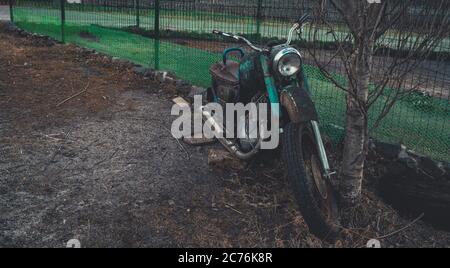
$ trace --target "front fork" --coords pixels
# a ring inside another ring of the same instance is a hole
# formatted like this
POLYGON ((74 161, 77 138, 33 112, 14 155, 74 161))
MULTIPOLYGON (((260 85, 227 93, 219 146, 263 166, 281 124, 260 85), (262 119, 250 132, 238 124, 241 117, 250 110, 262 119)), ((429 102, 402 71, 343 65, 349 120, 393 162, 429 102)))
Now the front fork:
MULTIPOLYGON (((336 172, 331 170, 322 137, 319 126, 318 122, 313 120, 314 121, 311 121, 312 128, 314 133, 317 145, 317 149, 319 153, 319 156, 321 161, 324 174, 323 174, 326 178, 330 179, 332 175, 336 174, 336 172)), ((304 69, 302 65, 302 68, 301 73, 303 82, 307 92, 310 92, 310 90, 308 78, 304 69)))
POLYGON ((335 172, 331 170, 328 159, 327 155, 320 131, 319 125, 317 121, 311 121, 312 128, 315 136, 316 141, 320 159, 322 164, 323 171, 326 178, 330 178, 331 176, 335 174, 335 172))
MULTIPOLYGON (((327 155, 320 131, 318 122, 313 120, 311 123, 315 138, 319 155, 323 170, 324 176, 329 179, 335 172, 331 170, 328 159, 327 155)), ((279 104, 278 92, 275 85, 273 78, 270 73, 268 64, 267 63, 268 59, 265 55, 261 55, 260 59, 264 75, 265 82, 271 104, 279 104)), ((302 70, 302 76, 306 90, 310 93, 308 81, 306 76, 304 70, 302 70)), ((272 109, 272 111, 276 116, 280 117, 282 116, 280 111, 278 107, 278 109, 272 109)))

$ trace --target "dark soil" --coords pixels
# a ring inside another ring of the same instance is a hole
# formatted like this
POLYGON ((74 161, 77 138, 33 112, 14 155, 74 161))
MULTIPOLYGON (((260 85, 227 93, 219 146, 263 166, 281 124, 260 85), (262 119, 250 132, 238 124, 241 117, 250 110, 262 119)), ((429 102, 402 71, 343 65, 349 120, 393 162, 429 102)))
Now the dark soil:
MULTIPOLYGON (((171 136, 170 99, 176 95, 176 88, 159 84, 135 73, 132 65, 112 60, 108 57, 69 45, 53 44, 47 40, 6 31, 5 26, 0 25, 0 148, 0 247, 64 247, 68 239, 79 239, 83 247, 364 247, 369 239, 385 235, 407 226, 415 218, 402 218, 370 192, 365 192, 363 205, 355 211, 343 213, 342 239, 333 244, 322 242, 309 233, 297 208, 283 174, 283 168, 278 161, 268 161, 263 157, 250 163, 248 170, 240 171, 213 169, 207 165, 208 150, 216 145, 205 147, 192 147, 181 145, 171 136)), ((420 221, 402 231, 381 240, 384 247, 449 247, 450 234, 436 230, 420 221)))
POLYGON ((83 31, 79 33, 79 36, 84 39, 91 41, 99 42, 100 40, 99 38, 92 34, 86 31, 83 31))

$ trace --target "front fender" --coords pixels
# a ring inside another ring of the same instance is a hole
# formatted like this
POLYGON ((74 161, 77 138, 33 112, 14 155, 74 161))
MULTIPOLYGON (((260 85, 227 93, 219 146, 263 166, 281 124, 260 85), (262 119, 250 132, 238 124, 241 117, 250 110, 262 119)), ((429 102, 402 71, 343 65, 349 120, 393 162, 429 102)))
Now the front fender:
POLYGON ((318 114, 315 107, 314 103, 311 98, 308 92, 303 88, 295 86, 291 86, 282 90, 280 96, 280 104, 285 110, 289 116, 291 122, 296 123, 303 123, 311 121, 318 121, 318 114))

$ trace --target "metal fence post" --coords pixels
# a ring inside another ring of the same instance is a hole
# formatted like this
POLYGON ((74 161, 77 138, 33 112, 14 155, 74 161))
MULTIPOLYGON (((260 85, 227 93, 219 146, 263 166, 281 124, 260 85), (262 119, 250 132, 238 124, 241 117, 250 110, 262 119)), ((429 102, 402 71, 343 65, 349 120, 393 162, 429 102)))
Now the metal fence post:
POLYGON ((136 20, 136 27, 139 28, 140 26, 140 2, 139 0, 135 0, 135 4, 136 20))
POLYGON ((14 22, 13 7, 13 1, 15 0, 9 0, 9 5, 10 17, 10 21, 13 22, 14 22))
POLYGON ((155 40, 155 69, 158 70, 159 70, 160 66, 160 0, 155 0, 155 20, 154 24, 155 40))
POLYGON ((60 0, 61 19, 61 40, 64 44, 65 42, 65 9, 65 1, 67 0, 60 0))
POLYGON ((263 0, 258 0, 257 13, 256 18, 257 22, 257 26, 256 33, 258 37, 261 35, 261 26, 262 22, 263 14, 262 14, 263 0))

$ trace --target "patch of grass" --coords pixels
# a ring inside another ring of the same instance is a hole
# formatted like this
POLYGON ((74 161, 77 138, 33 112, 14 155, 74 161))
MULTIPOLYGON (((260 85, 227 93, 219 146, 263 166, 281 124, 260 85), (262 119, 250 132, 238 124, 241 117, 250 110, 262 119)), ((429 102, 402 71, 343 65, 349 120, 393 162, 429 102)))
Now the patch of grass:
POLYGON ((145 66, 154 67, 156 63, 157 59, 155 51, 159 50, 159 67, 164 70, 172 71, 182 78, 198 85, 205 86, 209 86, 211 81, 208 71, 210 65, 221 58, 220 54, 213 53, 198 49, 175 44, 170 42, 160 41, 158 46, 158 42, 153 39, 140 36, 122 31, 108 29, 101 27, 92 25, 88 27, 69 26, 67 29, 68 34, 67 41, 75 43, 107 54, 126 59, 145 66), (84 39, 79 36, 79 31, 82 29, 88 32, 99 40, 99 42, 94 42, 84 39))

